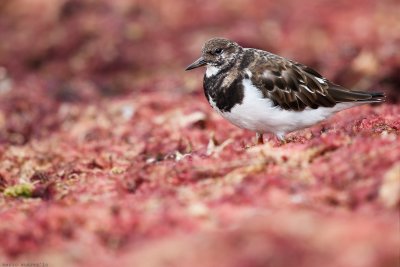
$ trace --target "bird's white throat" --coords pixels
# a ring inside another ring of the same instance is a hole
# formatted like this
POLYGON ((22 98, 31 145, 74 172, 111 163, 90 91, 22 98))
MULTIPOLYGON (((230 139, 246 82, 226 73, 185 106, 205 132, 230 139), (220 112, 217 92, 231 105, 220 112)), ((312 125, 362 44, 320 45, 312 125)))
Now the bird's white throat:
POLYGON ((221 69, 215 66, 207 65, 206 70, 206 77, 208 78, 217 74, 220 70, 221 69))

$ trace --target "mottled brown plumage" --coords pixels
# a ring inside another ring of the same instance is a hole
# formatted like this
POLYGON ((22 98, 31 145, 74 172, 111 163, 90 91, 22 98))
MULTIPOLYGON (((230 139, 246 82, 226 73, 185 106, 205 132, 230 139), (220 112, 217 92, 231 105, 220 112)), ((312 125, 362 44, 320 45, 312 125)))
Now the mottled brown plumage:
POLYGON ((251 80, 255 86, 262 90, 264 96, 270 98, 275 103, 284 109, 300 111, 308 107, 315 109, 319 107, 332 107, 341 102, 367 101, 378 102, 382 101, 383 94, 349 90, 333 83, 324 78, 317 72, 311 68, 299 63, 272 54, 267 52, 253 49, 245 49, 242 59, 248 56, 245 54, 251 54, 252 62, 247 68, 252 74, 251 80))

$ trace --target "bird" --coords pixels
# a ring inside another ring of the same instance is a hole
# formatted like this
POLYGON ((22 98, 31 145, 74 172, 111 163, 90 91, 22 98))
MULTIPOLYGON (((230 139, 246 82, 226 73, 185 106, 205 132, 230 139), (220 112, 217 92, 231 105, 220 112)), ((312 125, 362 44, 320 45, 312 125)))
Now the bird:
POLYGON ((268 133, 273 134, 280 140, 284 142, 288 133, 309 127, 326 119, 339 111, 363 104, 381 102, 385 101, 385 95, 380 92, 370 92, 350 90, 332 82, 313 69, 305 65, 266 51, 252 48, 244 48, 232 40, 218 37, 209 40, 204 43, 200 57, 186 68, 186 72, 205 65, 206 69, 203 81, 204 93, 209 103, 219 114, 237 127, 255 132, 257 143, 263 144, 263 134, 268 133))

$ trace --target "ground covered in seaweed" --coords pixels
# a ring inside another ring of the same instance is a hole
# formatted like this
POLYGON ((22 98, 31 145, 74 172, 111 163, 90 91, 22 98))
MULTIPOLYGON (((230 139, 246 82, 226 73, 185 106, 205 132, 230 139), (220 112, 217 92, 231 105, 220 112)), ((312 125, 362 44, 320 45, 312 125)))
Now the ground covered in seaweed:
POLYGON ((174 5, 165 1, 137 1, 16 0, 0 3, 0 114, 0 264, 36 263, 40 266, 333 266, 400 266, 400 107, 399 100, 400 41, 399 4, 395 1, 275 1, 174 1, 174 5), (346 86, 387 92, 388 100, 384 105, 362 106, 345 111, 312 128, 290 134, 285 145, 272 138, 263 146, 253 146, 254 134, 231 126, 211 109, 203 96, 201 71, 186 73, 182 70, 198 56, 202 42, 213 36, 227 36, 246 46, 263 48, 300 61, 316 68, 327 77, 346 86))

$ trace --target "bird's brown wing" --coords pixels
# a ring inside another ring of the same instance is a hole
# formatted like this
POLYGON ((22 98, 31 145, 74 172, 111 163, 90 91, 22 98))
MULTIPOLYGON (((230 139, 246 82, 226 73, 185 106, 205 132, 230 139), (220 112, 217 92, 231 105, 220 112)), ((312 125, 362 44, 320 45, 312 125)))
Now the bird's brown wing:
POLYGON ((341 102, 381 102, 384 98, 383 94, 379 93, 372 93, 357 91, 352 91, 344 88, 329 81, 323 77, 317 72, 311 68, 299 63, 288 60, 272 54, 268 54, 257 59, 254 65, 248 67, 253 74, 251 78, 253 84, 262 90, 264 97, 268 97, 277 105, 287 110, 301 111, 308 107, 315 109, 319 107, 332 107, 341 102))

